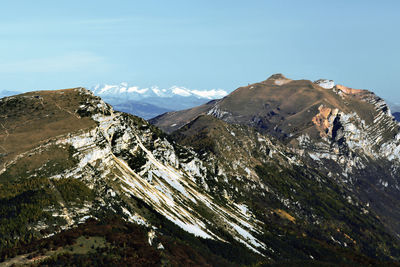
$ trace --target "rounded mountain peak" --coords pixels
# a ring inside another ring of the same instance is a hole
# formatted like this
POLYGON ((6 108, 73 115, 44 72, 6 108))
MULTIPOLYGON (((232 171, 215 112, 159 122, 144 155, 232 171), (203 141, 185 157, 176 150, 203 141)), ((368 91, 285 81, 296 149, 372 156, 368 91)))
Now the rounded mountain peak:
POLYGON ((279 80, 283 79, 285 80, 289 78, 286 78, 283 74, 279 73, 275 74, 274 74, 270 76, 267 80, 279 80))
POLYGON ((280 86, 288 83, 293 80, 287 78, 282 74, 281 73, 277 73, 272 75, 266 80, 261 83, 266 84, 273 84, 278 85, 280 86))

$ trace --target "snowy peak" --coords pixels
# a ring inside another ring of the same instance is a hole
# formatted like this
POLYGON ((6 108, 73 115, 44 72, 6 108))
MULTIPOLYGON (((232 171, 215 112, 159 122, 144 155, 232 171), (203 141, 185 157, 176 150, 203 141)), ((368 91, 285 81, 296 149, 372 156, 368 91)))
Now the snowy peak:
POLYGON ((115 85, 106 84, 102 85, 99 84, 91 88, 95 95, 100 96, 112 105, 113 105, 116 110, 125 112, 148 119, 152 118, 169 111, 176 111, 191 108, 206 103, 213 99, 218 99, 226 96, 227 92, 221 89, 200 90, 196 89, 191 89, 179 86, 174 86, 167 88, 162 88, 155 86, 144 88, 137 86, 128 84, 127 82, 122 82, 122 83, 115 85))
POLYGON ((141 88, 138 86, 130 85, 126 82, 123 82, 117 85, 111 85, 107 84, 101 85, 99 84, 91 88, 96 95, 103 96, 124 97, 128 96, 131 100, 137 100, 142 98, 153 97, 170 98, 176 96, 185 97, 189 97, 203 99, 210 99, 222 98, 228 94, 225 90, 219 89, 202 90, 194 89, 190 89, 185 87, 177 86, 172 86, 168 88, 160 88, 157 86, 153 86, 149 88, 141 88))

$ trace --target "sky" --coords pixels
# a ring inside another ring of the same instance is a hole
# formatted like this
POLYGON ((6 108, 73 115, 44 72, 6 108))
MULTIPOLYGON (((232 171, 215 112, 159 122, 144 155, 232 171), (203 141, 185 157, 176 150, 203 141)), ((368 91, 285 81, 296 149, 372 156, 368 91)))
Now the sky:
POLYGON ((11 90, 24 91, 68 88, 80 86, 89 87, 99 83, 115 84, 125 81, 141 87, 155 86, 170 87, 174 85, 201 90, 219 88, 229 92, 240 86, 265 80, 273 73, 282 73, 289 78, 315 80, 320 78, 333 79, 337 83, 355 88, 368 89, 391 101, 400 102, 400 1, 338 0, 258 0, 238 1, 234 0, 192 1, 185 0, 153 1, 92 0, 46 1, 5 0, 1 2, 0 15, 0 90, 11 90))

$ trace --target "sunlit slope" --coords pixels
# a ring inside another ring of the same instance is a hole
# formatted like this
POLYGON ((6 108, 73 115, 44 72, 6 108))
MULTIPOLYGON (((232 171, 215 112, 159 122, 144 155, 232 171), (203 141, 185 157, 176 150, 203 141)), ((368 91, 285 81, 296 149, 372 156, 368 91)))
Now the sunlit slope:
POLYGON ((82 117, 77 112, 80 106, 86 101, 87 97, 81 93, 80 89, 67 89, 56 91, 43 91, 31 92, 20 95, 8 97, 0 99, 0 168, 4 168, 4 164, 19 154, 29 151, 40 143, 44 143, 50 139, 69 133, 96 126, 94 121, 89 117, 82 117))

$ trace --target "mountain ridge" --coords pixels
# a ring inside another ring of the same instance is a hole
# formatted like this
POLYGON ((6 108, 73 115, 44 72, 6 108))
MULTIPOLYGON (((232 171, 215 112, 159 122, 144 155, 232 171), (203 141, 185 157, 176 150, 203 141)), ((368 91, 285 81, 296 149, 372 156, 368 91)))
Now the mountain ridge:
MULTIPOLYGON (((224 109, 212 109, 230 97, 211 101, 184 114, 196 117, 169 135, 140 118, 118 111, 88 90, 81 88, 56 91, 39 91, 0 99, 1 123, 0 135, 2 142, 0 181, 0 212, 6 215, 0 219, 0 254, 2 260, 14 260, 22 255, 38 255, 53 263, 57 260, 57 252, 47 251, 41 252, 32 245, 25 249, 24 243, 43 242, 48 246, 69 230, 77 237, 71 243, 58 246, 70 249, 68 261, 74 260, 74 245, 88 228, 97 235, 88 239, 98 238, 105 247, 87 251, 98 258, 106 251, 114 262, 122 262, 128 248, 110 235, 99 237, 96 224, 105 226, 122 238, 128 238, 124 229, 140 229, 137 239, 144 251, 158 255, 167 263, 178 265, 199 263, 187 260, 191 256, 181 256, 191 250, 178 244, 191 244, 210 262, 223 262, 228 265, 289 263, 330 263, 356 265, 400 261, 399 224, 398 197, 396 159, 380 161, 357 150, 347 137, 347 120, 358 118, 337 119, 338 112, 316 104, 305 125, 313 127, 313 136, 302 133, 295 136, 273 134, 250 121, 249 125, 236 123, 224 109), (109 224, 112 217, 117 217, 116 227, 109 224), (51 128, 43 131, 39 125, 46 125, 51 128), (178 262, 173 261, 174 255, 181 255, 178 262), (143 245, 144 235, 148 235, 148 242, 143 245)), ((315 89, 322 95, 328 94, 328 89, 307 81, 274 84, 279 78, 248 86, 244 89, 259 95, 263 85, 281 89, 289 84, 288 93, 299 85, 305 94, 315 89)), ((370 103, 378 117, 371 115, 371 121, 377 118, 385 123, 388 115, 379 99, 371 98, 376 102, 370 103)), ((280 106, 280 111, 274 106, 272 110, 287 113, 295 123, 288 107, 280 106)), ((260 110, 274 116, 269 105, 260 110)), ((393 147, 384 142, 386 152, 392 154, 393 147)), ((349 99, 331 95, 332 100, 349 99)), ((254 98, 247 113, 258 100, 254 98)), ((279 119, 267 123, 281 123, 279 119)))
MULTIPOLYGON (((204 183, 197 179, 202 179, 204 170, 199 160, 183 147, 176 151, 160 132, 143 120, 123 113, 114 112, 112 108, 83 88, 69 90, 34 92, 2 99, 1 105, 5 107, 11 106, 9 102, 22 101, 21 105, 32 106, 31 101, 36 102, 47 114, 42 117, 47 121, 52 121, 54 116, 64 122, 65 117, 91 122, 87 128, 67 128, 67 132, 53 133, 49 136, 39 136, 35 143, 38 147, 25 146, 11 154, 8 147, 5 155, 2 155, 2 162, 6 162, 0 174, 0 182, 21 182, 28 177, 34 177, 39 173, 49 175, 49 181, 70 179, 72 177, 92 188, 99 188, 101 196, 108 201, 101 203, 87 203, 87 208, 80 211, 75 208, 60 204, 65 207, 59 215, 57 209, 52 208, 53 215, 65 218, 64 224, 57 225, 68 228, 85 218, 97 209, 108 209, 106 203, 118 203, 121 214, 128 221, 148 225, 141 215, 135 213, 131 210, 138 197, 152 208, 190 233, 211 239, 225 240, 212 230, 211 223, 200 215, 204 212, 213 216, 218 216, 220 220, 231 220, 229 227, 237 240, 256 252, 261 245, 246 229, 257 230, 257 224, 250 224, 244 220, 248 215, 239 209, 215 203, 203 188, 204 183), (46 162, 48 150, 64 151, 69 153, 63 163, 72 162, 60 166, 59 162, 46 162), (200 214, 186 205, 196 205, 202 203, 200 214), (44 167, 40 164, 24 166, 30 159, 44 163, 44 167), (62 97, 67 96, 78 101, 63 102, 62 97), (47 99, 49 95, 62 98, 53 103, 54 98, 47 99), (177 155, 178 151, 183 157, 180 162, 177 155), (48 171, 42 171, 50 163, 48 171), (97 172, 91 172, 96 165, 97 172), (120 178, 123 184, 117 185, 120 178), (52 116, 52 110, 58 110, 52 116), (182 203, 173 205, 177 201, 182 203), (63 114, 60 118, 58 112, 63 114)), ((10 139, 21 131, 13 127, 13 129, 4 130, 2 137, 6 136, 10 139)), ((13 114, 13 110, 3 109, 4 114, 13 114)), ((28 115, 39 117, 34 112, 28 115)), ((34 234, 41 236, 35 229, 34 234)), ((34 224, 32 229, 38 228, 34 224)), ((33 106, 34 111, 38 106, 33 106)), ((8 125, 8 120, 3 122, 8 125)), ((15 109, 21 109, 18 105, 15 109)))
MULTIPOLYGON (((293 128, 279 123, 279 116, 284 117, 285 122, 292 117, 295 123, 297 114, 302 112, 302 116, 307 116, 304 112, 310 112, 310 109, 318 110, 321 105, 333 109, 337 108, 343 112, 350 112, 354 105, 363 118, 369 123, 374 119, 370 115, 362 112, 372 108, 367 105, 375 105, 374 109, 380 110, 386 115, 390 117, 391 115, 390 111, 384 100, 378 97, 373 93, 366 90, 353 89, 342 85, 334 85, 333 81, 327 80, 320 80, 313 82, 306 80, 300 80, 294 81, 286 78, 281 74, 275 74, 263 82, 241 87, 235 90, 231 94, 216 102, 212 107, 208 104, 203 105, 201 109, 220 117, 227 121, 231 120, 236 123, 241 123, 240 119, 235 117, 235 111, 242 117, 247 114, 243 119, 243 123, 250 123, 254 126, 262 128, 268 128, 269 120, 276 126, 281 127, 289 133, 282 133, 288 135, 293 128), (283 78, 287 83, 281 83, 283 78), (261 111, 268 108, 268 112, 261 111), (258 116, 259 121, 256 121, 258 116)), ((162 115, 150 120, 168 132, 176 130, 178 125, 182 126, 182 122, 177 118, 172 118, 171 116, 177 117, 181 114, 191 112, 195 112, 192 117, 196 117, 200 113, 194 111, 194 108, 189 110, 162 115), (162 125, 156 122, 162 118, 162 116, 167 116, 176 123, 175 127, 169 128, 164 122, 162 125)), ((187 123, 190 118, 188 118, 184 121, 187 123)), ((313 120, 307 119, 309 123, 313 120)))

